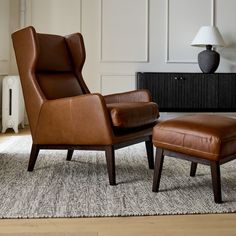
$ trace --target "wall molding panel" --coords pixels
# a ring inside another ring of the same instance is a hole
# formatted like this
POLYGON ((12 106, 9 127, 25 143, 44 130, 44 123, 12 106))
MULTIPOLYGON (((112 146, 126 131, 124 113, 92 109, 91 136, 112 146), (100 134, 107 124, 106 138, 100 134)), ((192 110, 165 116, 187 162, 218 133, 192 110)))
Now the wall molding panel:
POLYGON ((195 47, 191 47, 190 45, 199 28, 204 25, 214 25, 215 19, 215 0, 197 0, 199 1, 191 0, 166 0, 166 56, 165 61, 166 63, 187 64, 197 64, 197 56, 199 49, 195 47), (185 5, 189 7, 177 8, 177 4, 184 6, 185 5), (184 35, 184 38, 181 36, 184 35))
POLYGON ((10 51, 10 40, 11 42, 10 35, 10 1, 6 0, 0 0, 0 42, 2 46, 0 48, 0 75, 4 75, 9 73, 9 69, 10 51))
POLYGON ((128 63, 145 62, 149 62, 149 0, 100 0, 101 5, 100 8, 100 62, 117 62, 115 63, 123 62, 128 63), (130 17, 130 13, 132 10, 132 17, 130 17))
POLYGON ((211 14, 211 25, 215 26, 216 22, 216 5, 215 0, 211 0, 212 11, 211 14))
POLYGON ((123 92, 130 91, 135 89, 135 74, 101 74, 100 77, 100 90, 101 94, 106 95, 106 94, 123 92))
POLYGON ((70 0, 70 3, 68 3, 68 0, 39 0, 41 1, 35 0, 26 0, 26 21, 27 25, 32 25, 36 27, 36 31, 41 32, 45 32, 55 34, 65 35, 74 32, 81 32, 82 28, 82 0, 70 0), (75 16, 79 17, 75 20, 75 16), (44 12, 44 14, 41 13, 44 12))

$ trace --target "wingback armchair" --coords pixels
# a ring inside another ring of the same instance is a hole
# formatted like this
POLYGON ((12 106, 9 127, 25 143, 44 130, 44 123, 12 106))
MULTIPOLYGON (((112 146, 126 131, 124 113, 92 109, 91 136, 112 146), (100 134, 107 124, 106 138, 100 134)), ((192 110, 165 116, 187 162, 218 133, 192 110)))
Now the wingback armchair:
POLYGON ((149 166, 152 170, 154 164, 153 159, 152 128, 157 122, 159 115, 158 107, 156 103, 151 102, 151 98, 149 92, 145 90, 140 90, 103 96, 98 93, 91 94, 82 77, 82 70, 85 60, 85 49, 82 35, 77 33, 66 36, 53 35, 37 33, 33 27, 30 26, 13 33, 12 38, 23 91, 24 98, 33 142, 28 167, 28 171, 33 171, 38 154, 41 149, 63 149, 68 150, 67 155, 67 160, 71 160, 74 150, 101 150, 105 151, 110 186, 116 184, 115 163, 115 150, 136 143, 146 141, 146 146, 149 166))

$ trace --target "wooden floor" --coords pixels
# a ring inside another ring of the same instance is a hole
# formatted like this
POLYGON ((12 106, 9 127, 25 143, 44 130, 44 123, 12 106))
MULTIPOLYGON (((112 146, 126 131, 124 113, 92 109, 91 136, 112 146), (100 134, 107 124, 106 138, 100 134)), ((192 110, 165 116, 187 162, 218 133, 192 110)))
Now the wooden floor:
MULTIPOLYGON (((4 235, 9 236, 98 236, 106 236, 110 235, 115 236, 150 236, 155 235, 170 236, 168 235, 177 236, 191 236, 195 235, 198 236, 202 235, 213 236, 236 236, 236 214, 207 214, 205 215, 189 215, 142 217, 116 217, 96 218, 46 219, 14 219, 0 220, 0 236, 4 235)), ((13 135, 24 135, 29 134, 29 129, 28 128, 21 130, 19 134, 15 134, 11 131, 8 130, 6 134, 0 134, 0 142, 2 142, 13 135)))

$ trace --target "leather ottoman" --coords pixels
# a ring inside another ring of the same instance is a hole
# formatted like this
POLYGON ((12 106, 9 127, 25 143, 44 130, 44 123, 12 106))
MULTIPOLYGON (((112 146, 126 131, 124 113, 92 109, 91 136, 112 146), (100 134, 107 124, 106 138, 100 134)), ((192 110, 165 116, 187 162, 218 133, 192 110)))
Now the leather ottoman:
POLYGON ((222 203, 221 188, 220 169, 220 165, 232 160, 236 158, 236 119, 231 118, 218 115, 193 115, 191 116, 184 116, 164 121, 156 125, 153 130, 153 143, 156 148, 156 156, 154 172, 153 187, 153 192, 158 192, 164 158, 164 156, 170 156, 191 161, 191 165, 190 176, 195 176, 198 163, 209 165, 211 169, 212 180, 215 203, 222 203))

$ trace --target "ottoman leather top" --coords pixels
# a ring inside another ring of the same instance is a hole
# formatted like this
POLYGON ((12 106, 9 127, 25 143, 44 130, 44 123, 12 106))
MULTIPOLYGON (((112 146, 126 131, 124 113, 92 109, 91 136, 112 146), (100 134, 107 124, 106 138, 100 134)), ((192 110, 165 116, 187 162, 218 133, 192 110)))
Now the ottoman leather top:
POLYGON ((153 132, 153 144, 157 147, 190 155, 204 158, 210 160, 220 160, 227 156, 231 155, 236 154, 236 119, 222 116, 218 115, 210 115, 202 114, 198 115, 184 116, 168 120, 161 122, 154 127, 153 132))

